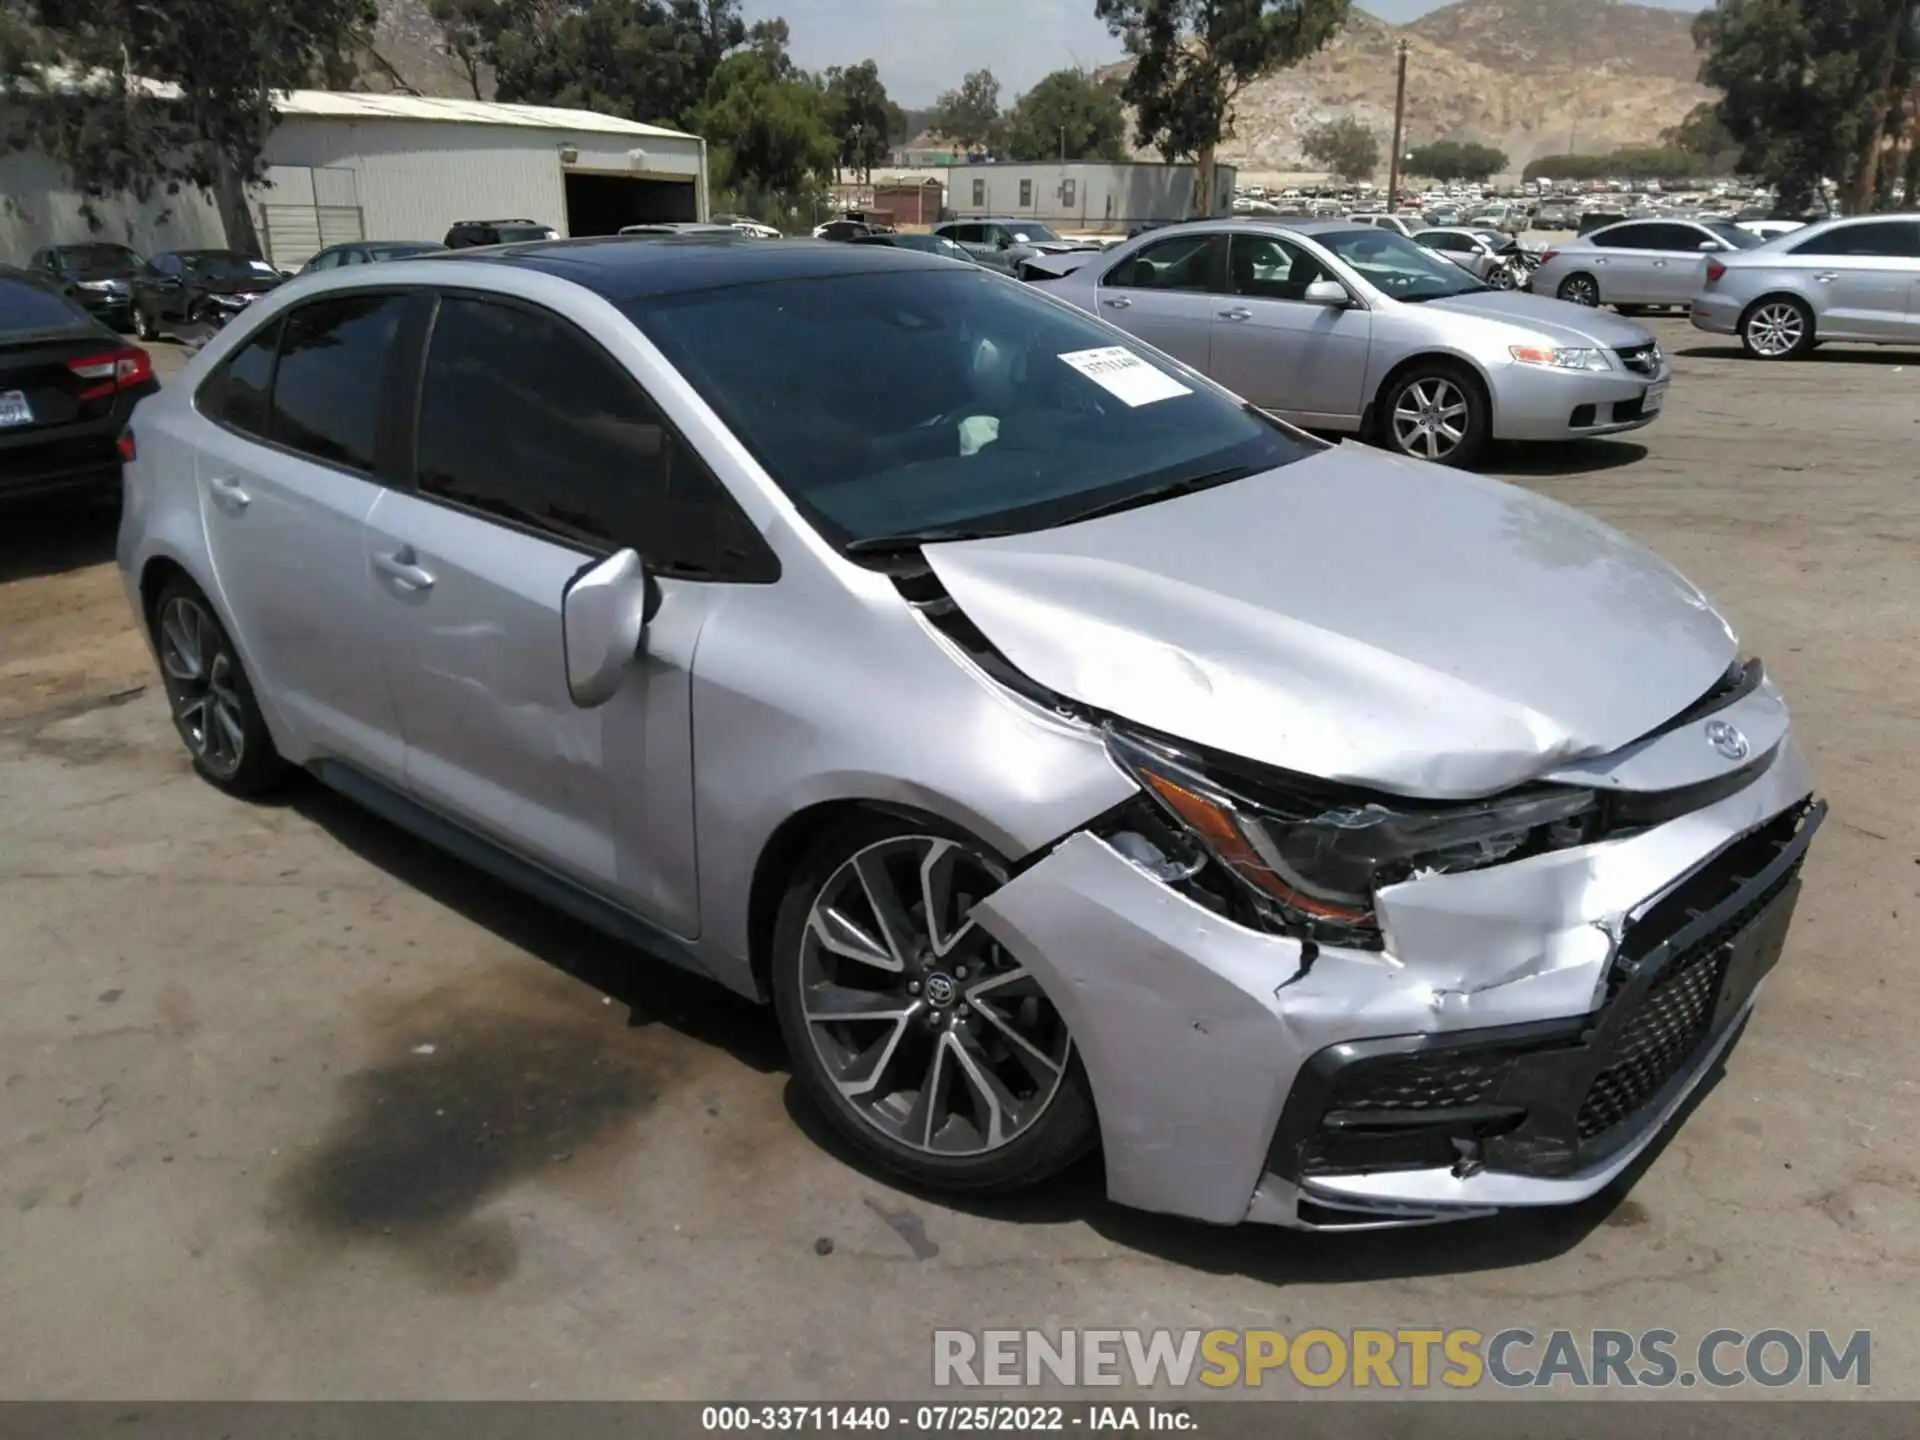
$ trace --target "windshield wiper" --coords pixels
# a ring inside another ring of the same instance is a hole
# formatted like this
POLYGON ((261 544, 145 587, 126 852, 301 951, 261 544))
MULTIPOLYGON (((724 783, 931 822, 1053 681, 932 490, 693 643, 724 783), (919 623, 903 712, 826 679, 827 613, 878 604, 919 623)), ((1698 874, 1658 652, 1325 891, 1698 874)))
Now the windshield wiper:
POLYGON ((1267 467, 1240 465, 1181 478, 1080 511, 1054 523, 1059 527, 1125 511, 1241 479, 1260 472, 1267 467))
POLYGON ((1002 537, 1015 532, 1000 530, 972 530, 955 527, 938 527, 917 531, 902 532, 898 534, 866 537, 850 541, 843 548, 848 555, 868 554, 885 555, 906 553, 925 545, 1002 537))

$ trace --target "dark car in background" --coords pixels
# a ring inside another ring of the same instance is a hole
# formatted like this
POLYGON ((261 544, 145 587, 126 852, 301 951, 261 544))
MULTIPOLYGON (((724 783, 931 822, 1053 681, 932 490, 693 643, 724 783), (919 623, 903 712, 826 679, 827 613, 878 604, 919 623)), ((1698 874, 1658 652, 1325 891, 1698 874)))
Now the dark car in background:
POLYGON ((149 341, 170 333, 178 335, 218 329, 258 297, 278 287, 288 278, 268 263, 230 250, 201 249, 163 252, 152 257, 134 280, 131 323, 140 339, 149 341))
POLYGON ((1615 210, 1590 210, 1582 212, 1575 227, 1578 236, 1584 236, 1597 229, 1622 222, 1630 218, 1626 212, 1615 210))
POLYGON ((526 218, 474 220, 456 221, 444 238, 444 248, 459 249, 555 239, 558 233, 554 228, 526 218))
POLYGON ((385 262, 416 257, 445 250, 446 246, 438 242, 424 241, 363 241, 340 243, 318 251, 300 270, 300 274, 324 271, 360 264, 385 262))
POLYGON ((914 250, 976 265, 1005 274, 1012 275, 1012 268, 996 255, 973 252, 942 235, 877 232, 850 237, 850 243, 883 246, 914 250))
POLYGON ((114 243, 94 242, 47 247, 34 252, 26 269, 45 276, 91 314, 116 328, 125 329, 131 324, 132 282, 146 262, 131 248, 114 243))
POLYGON ((147 352, 122 340, 41 273, 0 266, 0 501, 64 490, 98 489, 111 494, 118 485, 121 456, 117 442, 135 403, 158 389, 147 352))

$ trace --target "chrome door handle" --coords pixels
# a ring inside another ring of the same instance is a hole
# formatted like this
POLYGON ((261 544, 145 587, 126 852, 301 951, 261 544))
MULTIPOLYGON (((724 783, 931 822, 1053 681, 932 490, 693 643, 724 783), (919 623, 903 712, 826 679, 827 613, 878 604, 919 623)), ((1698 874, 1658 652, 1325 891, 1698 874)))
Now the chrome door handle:
POLYGON ((1665 268, 1669 262, 1664 259, 1656 259, 1651 262, 1655 268, 1665 268))
POLYGON ((1219 318, 1232 321, 1244 321, 1253 318, 1252 312, 1244 307, 1236 307, 1218 312, 1219 318))
POLYGON ((1829 271, 1816 274, 1814 278, 1818 281, 1823 282, 1832 282, 1838 278, 1838 272, 1829 271))
POLYGON ((219 476, 208 479, 208 487, 217 504, 236 512, 244 509, 250 502, 250 496, 237 480, 230 477, 219 476))
POLYGON ((434 575, 418 566, 416 553, 412 546, 403 546, 391 554, 374 556, 374 567, 404 588, 416 591, 430 590, 434 583, 434 575))
POLYGON ((1133 302, 1128 297, 1122 296, 1104 298, 1102 303, 1110 308, 1123 309, 1130 307, 1133 302))

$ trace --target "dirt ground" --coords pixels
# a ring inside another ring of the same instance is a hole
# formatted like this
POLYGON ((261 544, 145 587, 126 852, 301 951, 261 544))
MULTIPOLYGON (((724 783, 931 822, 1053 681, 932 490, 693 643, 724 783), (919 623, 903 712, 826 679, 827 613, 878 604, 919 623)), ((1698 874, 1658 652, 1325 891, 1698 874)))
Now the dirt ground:
POLYGON ((701 983, 650 966, 307 785, 274 806, 231 802, 190 776, 112 568, 110 528, 66 511, 0 517, 0 1111, 0 1396, 22 1397, 911 1397, 928 1391, 934 1326, 1667 1327, 1692 1340, 1714 1327, 1872 1329, 1874 1394, 1919 1397, 1920 1173, 1916 915, 1920 915, 1920 486, 1920 354, 1824 351, 1805 364, 1761 367, 1672 320, 1658 323, 1680 367, 1667 416, 1630 440, 1500 455, 1501 472, 1587 509, 1652 544, 1718 597, 1784 687, 1833 815, 1813 850, 1789 950, 1722 1078, 1633 1184, 1571 1212, 1380 1236, 1319 1237, 1182 1224, 1108 1206, 1089 1168, 1018 1204, 954 1207, 905 1193, 850 1166, 794 1100, 769 1017, 701 983))

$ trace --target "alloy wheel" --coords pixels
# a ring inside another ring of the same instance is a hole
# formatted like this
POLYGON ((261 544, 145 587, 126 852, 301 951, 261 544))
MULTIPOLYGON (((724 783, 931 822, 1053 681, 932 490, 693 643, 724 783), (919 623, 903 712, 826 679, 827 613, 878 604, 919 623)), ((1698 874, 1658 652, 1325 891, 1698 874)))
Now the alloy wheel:
POLYGON ((1464 441, 1470 417, 1468 401, 1461 387, 1443 376, 1428 376, 1413 381, 1399 392, 1391 418, 1396 447, 1409 455, 1440 461, 1451 455, 1464 441))
POLYGON ((917 1152, 945 1158, 979 1157, 1001 1150, 1034 1128, 1060 1092, 1072 1052, 1068 1029, 1033 977, 969 917, 971 908, 1008 878, 995 865, 955 841, 932 835, 904 835, 863 847, 833 871, 814 898, 801 942, 799 994, 807 1035, 832 1084, 852 1110, 890 1142, 917 1152))
POLYGON ((236 686, 240 669, 215 619, 193 599, 178 594, 167 601, 161 613, 159 631, 161 668, 175 724, 194 759, 210 774, 223 780, 238 772, 246 753, 243 703, 236 686))
POLYGON ((1596 283, 1587 276, 1574 276, 1563 282, 1559 290, 1559 298, 1589 308, 1597 308, 1600 303, 1599 291, 1596 283))
POLYGON ((1801 345, 1805 337, 1805 322, 1799 308, 1787 302, 1770 302, 1758 308, 1749 319, 1747 326, 1747 340, 1756 353, 1771 358, 1788 355, 1801 345))

